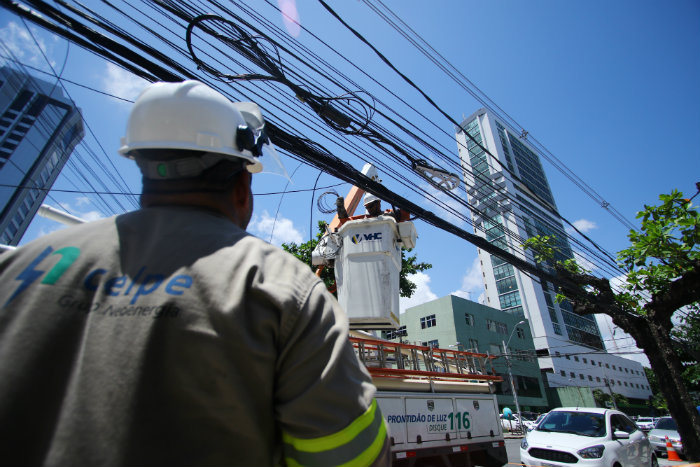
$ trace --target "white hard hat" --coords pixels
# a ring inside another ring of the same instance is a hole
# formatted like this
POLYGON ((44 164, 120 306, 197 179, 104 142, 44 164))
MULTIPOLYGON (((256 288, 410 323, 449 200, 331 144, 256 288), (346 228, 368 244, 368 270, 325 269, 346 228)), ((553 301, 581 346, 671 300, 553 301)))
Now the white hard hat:
POLYGON ((134 160, 134 151, 145 149, 172 149, 204 151, 203 157, 182 159, 169 162, 166 170, 163 162, 142 160, 136 155, 137 163, 147 178, 179 178, 194 176, 228 156, 246 161, 248 172, 255 173, 263 170, 262 154, 265 145, 274 153, 267 159, 275 159, 271 165, 278 164, 286 176, 284 169, 269 141, 261 112, 256 104, 245 102, 234 103, 218 91, 198 81, 189 80, 177 83, 159 82, 150 85, 143 90, 135 102, 128 120, 126 136, 122 138, 119 153, 134 160))
POLYGON ((378 197, 370 193, 366 193, 364 197, 363 205, 366 206, 370 203, 381 200, 378 197))

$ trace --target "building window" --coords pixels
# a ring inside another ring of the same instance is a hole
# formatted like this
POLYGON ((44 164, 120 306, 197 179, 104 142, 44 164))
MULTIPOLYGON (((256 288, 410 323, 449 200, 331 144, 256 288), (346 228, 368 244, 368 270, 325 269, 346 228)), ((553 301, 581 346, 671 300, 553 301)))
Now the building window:
POLYGON ((556 356, 561 356, 560 352, 557 351, 555 352, 556 356))
POLYGON ((437 340, 429 340, 431 341, 426 341, 422 342, 422 345, 427 346, 433 348, 438 348, 439 346, 439 341, 437 340))
POLYGON ((518 327, 516 333, 519 339, 524 339, 524 330, 522 328, 518 327))
POLYGON ((584 364, 587 364, 588 362, 586 358, 583 358, 582 360, 584 364))
POLYGON ((404 326, 400 326, 398 329, 386 331, 386 338, 390 340, 399 338, 407 336, 407 332, 405 324, 404 326))
POLYGON ((429 328, 432 327, 436 326, 436 315, 433 314, 425 317, 421 317, 420 320, 421 329, 429 328))
POLYGON ((609 364, 607 362, 605 365, 606 368, 610 368, 609 364))
POLYGON ((570 372, 570 376, 571 378, 575 378, 575 376, 576 376, 574 372, 570 372))
POLYGON ((468 350, 472 352, 478 352, 478 341, 470 338, 468 342, 469 348, 468 350))
POLYGON ((560 370, 561 377, 562 376, 566 377, 564 376, 566 376, 566 372, 564 370, 560 370))
POLYGON ((500 306, 501 304, 501 309, 504 309, 519 305, 521 304, 521 299, 518 291, 517 290, 513 292, 509 292, 499 296, 500 306))
POLYGON ((506 324, 488 319, 486 321, 487 329, 492 332, 498 332, 496 333, 506 334, 508 333, 507 326, 506 324))
POLYGON ((568 360, 570 360, 570 356, 569 355, 565 355, 565 358, 568 360))
POLYGON ((601 381, 600 377, 596 377, 596 381, 598 382, 602 382, 601 381))
POLYGON ((496 332, 496 330, 495 321, 488 319, 487 318, 486 323, 487 329, 492 332, 496 332))
POLYGON ((504 353, 503 352, 500 345, 494 344, 490 344, 489 348, 490 350, 491 355, 501 355, 504 353))
POLYGON ((594 367, 596 364, 596 362, 592 360, 591 359, 591 363, 594 367))
POLYGON ((574 356, 574 359, 577 363, 579 360, 578 356, 574 356))
POLYGON ((614 365, 612 365, 612 369, 615 370, 616 370, 616 366, 614 365))
POLYGON ((583 374, 579 374, 580 379, 582 380, 586 379, 585 378, 583 374))
POLYGON ((588 375, 588 377, 589 381, 593 381, 593 379, 591 375, 588 375))
POLYGON ((470 313, 465 313, 465 320, 467 325, 470 326, 474 326, 474 320, 473 315, 469 314, 470 313))

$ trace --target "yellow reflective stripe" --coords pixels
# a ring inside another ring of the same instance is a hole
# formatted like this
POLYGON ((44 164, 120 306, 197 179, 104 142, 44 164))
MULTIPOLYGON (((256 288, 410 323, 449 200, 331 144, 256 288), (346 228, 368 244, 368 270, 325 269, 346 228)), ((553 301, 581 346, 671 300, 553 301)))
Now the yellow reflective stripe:
POLYGON ((346 463, 342 464, 337 467, 361 467, 370 466, 375 460, 380 453, 383 447, 387 434, 386 425, 383 419, 381 425, 381 426, 376 438, 368 448, 354 459, 346 463))
POLYGON ((373 422, 377 408, 376 400, 373 400, 370 406, 365 413, 361 415, 345 428, 333 434, 318 438, 308 439, 296 438, 286 433, 283 433, 283 441, 288 444, 292 445, 297 451, 314 452, 319 452, 334 449, 351 441, 373 422))
MULTIPOLYGON (((383 448, 387 434, 387 428, 384 420, 382 419, 380 427, 376 436, 371 444, 362 452, 354 458, 342 464, 337 465, 336 467, 364 467, 369 466, 377 459, 383 448)), ((285 455, 285 460, 288 467, 308 467, 291 457, 285 455)), ((334 456, 332 454, 324 461, 323 457, 315 460, 325 466, 335 465, 330 461, 334 456)))

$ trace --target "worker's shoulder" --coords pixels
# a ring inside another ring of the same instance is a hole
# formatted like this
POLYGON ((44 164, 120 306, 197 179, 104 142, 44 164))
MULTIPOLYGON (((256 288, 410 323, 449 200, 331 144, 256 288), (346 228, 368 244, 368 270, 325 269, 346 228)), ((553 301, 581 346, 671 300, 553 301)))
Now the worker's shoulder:
POLYGON ((114 224, 117 216, 108 217, 72 226, 68 226, 41 236, 21 246, 18 250, 30 250, 39 248, 43 249, 49 246, 56 248, 71 246, 78 246, 83 243, 90 242, 104 242, 104 237, 110 229, 114 230, 114 224))

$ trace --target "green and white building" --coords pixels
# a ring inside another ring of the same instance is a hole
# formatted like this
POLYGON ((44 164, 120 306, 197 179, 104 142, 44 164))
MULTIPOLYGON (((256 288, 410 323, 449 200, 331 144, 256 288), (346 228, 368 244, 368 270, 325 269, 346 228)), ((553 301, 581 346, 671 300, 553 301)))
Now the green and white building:
POLYGON ((406 337, 402 338, 406 342, 449 349, 486 353, 501 357, 493 360, 494 370, 503 378, 503 382, 496 384, 496 392, 500 408, 507 407, 515 409, 514 400, 509 378, 504 349, 504 344, 508 344, 508 352, 517 395, 521 410, 539 412, 547 410, 547 400, 538 363, 535 357, 533 340, 526 322, 516 326, 521 320, 519 316, 452 295, 450 295, 407 309, 401 316, 401 324, 405 329, 406 337))

